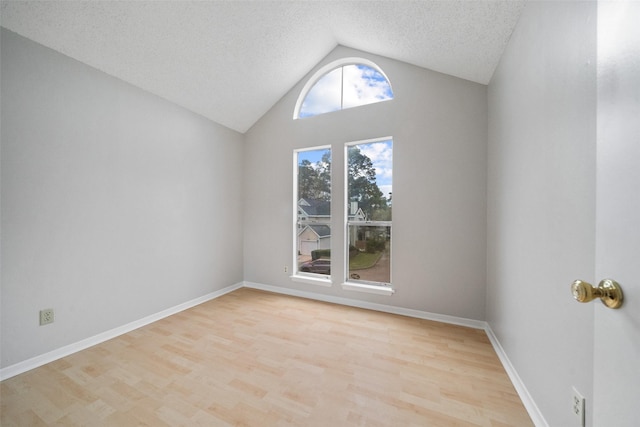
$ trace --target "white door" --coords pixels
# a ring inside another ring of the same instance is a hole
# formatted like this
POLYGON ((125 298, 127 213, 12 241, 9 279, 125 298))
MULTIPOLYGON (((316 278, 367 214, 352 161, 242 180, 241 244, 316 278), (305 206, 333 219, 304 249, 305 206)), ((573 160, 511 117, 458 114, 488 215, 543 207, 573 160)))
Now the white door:
POLYGON ((625 299, 621 308, 613 310, 596 301, 595 310, 594 392, 593 413, 594 427, 623 427, 640 426, 640 2, 631 0, 623 2, 598 1, 598 90, 596 224, 596 277, 598 281, 608 277, 620 283, 625 299))

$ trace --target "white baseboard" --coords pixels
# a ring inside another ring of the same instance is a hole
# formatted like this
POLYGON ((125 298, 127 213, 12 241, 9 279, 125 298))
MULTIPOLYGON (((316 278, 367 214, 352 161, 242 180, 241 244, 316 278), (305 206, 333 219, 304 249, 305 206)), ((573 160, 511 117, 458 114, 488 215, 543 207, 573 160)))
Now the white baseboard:
POLYGON ((211 300, 238 289, 242 287, 244 283, 238 283, 205 295, 148 316, 138 320, 68 345, 4 368, 0 369, 0 380, 4 380, 77 352, 134 330, 164 318, 211 300))
POLYGON ((535 402, 529 393, 524 383, 511 363, 504 350, 488 323, 487 322, 485 330, 490 341, 517 392, 533 422, 536 427, 549 427, 549 426, 535 402))
POLYGON ((244 286, 250 288, 288 295, 300 297, 355 307, 373 310, 423 319, 430 320, 478 329, 485 329, 487 323, 482 321, 428 312, 388 305, 374 303, 358 300, 321 294, 293 289, 244 281, 244 286))
POLYGON ((293 289, 244 281, 244 287, 262 290, 282 294, 306 298, 361 308, 374 310, 413 317, 485 330, 489 339, 512 383, 536 427, 549 427, 526 387, 508 358, 504 350, 487 322, 464 318, 380 304, 320 294, 293 289))
POLYGON ((4 380, 103 342, 134 330, 164 318, 244 287, 350 306, 452 324, 485 330, 490 341, 517 392, 536 427, 549 427, 542 414, 506 354, 500 343, 487 322, 381 304, 327 295, 287 288, 245 281, 227 287, 116 328, 7 367, 0 369, 0 380, 4 380))

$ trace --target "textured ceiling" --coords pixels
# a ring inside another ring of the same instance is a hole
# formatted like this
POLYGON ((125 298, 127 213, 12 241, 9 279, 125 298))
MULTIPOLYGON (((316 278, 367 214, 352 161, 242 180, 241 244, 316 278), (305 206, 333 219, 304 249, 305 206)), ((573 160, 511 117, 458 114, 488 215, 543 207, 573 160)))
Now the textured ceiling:
POLYGON ((484 84, 488 83, 512 32, 524 3, 520 0, 372 1, 173 1, 1 1, 1 26, 151 92, 235 130, 244 133, 328 53, 338 44, 407 62, 419 66, 484 84))

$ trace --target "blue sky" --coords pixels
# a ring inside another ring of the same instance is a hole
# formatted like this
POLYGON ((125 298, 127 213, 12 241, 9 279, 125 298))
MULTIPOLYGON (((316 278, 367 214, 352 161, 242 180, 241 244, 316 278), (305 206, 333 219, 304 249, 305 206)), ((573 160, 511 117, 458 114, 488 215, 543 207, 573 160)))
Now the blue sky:
POLYGON ((373 68, 360 64, 354 64, 340 67, 329 72, 319 79, 307 94, 299 113, 299 117, 308 117, 320 114, 382 101, 393 98, 393 94, 389 83, 383 75, 373 68))
POLYGON ((314 164, 322 159, 322 157, 326 151, 329 151, 329 149, 319 149, 321 150, 302 151, 298 153, 298 165, 304 160, 309 160, 313 164, 314 164))
MULTIPOLYGON (((376 182, 385 197, 389 197, 389 192, 392 192, 392 149, 393 143, 391 139, 377 142, 357 144, 363 154, 370 158, 376 171, 376 182)), ((313 164, 321 160, 322 156, 328 149, 315 150, 298 152, 298 165, 304 160, 308 160, 313 164)))
POLYGON ((363 65, 351 65, 343 67, 343 75, 344 81, 343 92, 343 108, 348 108, 377 102, 394 98, 389 83, 381 73, 370 67, 363 65))
MULTIPOLYGON (((389 82, 380 72, 373 68, 362 64, 353 64, 336 68, 319 79, 307 94, 299 113, 299 117, 307 117, 338 110, 342 108, 349 108, 392 99, 393 95, 389 82)), ((386 198, 392 190, 392 140, 358 145, 363 153, 371 159, 376 170, 377 183, 386 198)), ((312 150, 298 153, 298 162, 307 159, 313 164, 320 160, 325 150, 312 150)))
POLYGON ((388 197, 390 192, 392 192, 392 164, 393 152, 392 148, 393 144, 392 140, 386 140, 377 142, 362 144, 358 145, 358 146, 363 154, 370 158, 376 171, 376 182, 385 197, 388 197))

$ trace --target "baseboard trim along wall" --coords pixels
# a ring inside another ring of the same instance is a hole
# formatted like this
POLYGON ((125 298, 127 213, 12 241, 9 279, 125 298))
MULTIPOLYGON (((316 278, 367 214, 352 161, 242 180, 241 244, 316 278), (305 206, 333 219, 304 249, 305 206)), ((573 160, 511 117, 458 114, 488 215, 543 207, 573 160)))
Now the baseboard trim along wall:
POLYGON ((314 293, 310 292, 250 282, 245 281, 244 286, 250 288, 311 299, 343 305, 367 309, 429 320, 469 327, 477 329, 484 329, 487 322, 434 313, 388 305, 374 303, 358 300, 314 293))
POLYGON ((306 298, 361 308, 402 315, 417 318, 479 329, 483 329, 486 333, 503 366, 515 388, 535 426, 540 427, 550 427, 547 423, 509 359, 494 333, 487 322, 470 319, 391 306, 344 298, 325 295, 315 293, 245 281, 244 286, 250 288, 288 295, 306 298))
POLYGON ((485 330, 490 341, 509 377, 536 427, 549 427, 542 414, 532 398, 487 322, 416 310, 327 295, 281 287, 245 281, 221 289, 135 321, 41 355, 32 358, 7 367, 0 370, 0 380, 4 380, 98 344, 208 301, 212 300, 243 287, 338 304, 400 315, 485 330))
POLYGON ((535 403, 517 372, 511 363, 504 350, 488 323, 487 322, 485 329, 488 337, 502 364, 524 405, 535 426, 538 427, 549 427, 541 412, 535 403))
POLYGON ((186 302, 121 326, 46 353, 26 360, 4 368, 0 369, 0 380, 4 380, 72 354, 114 338, 159 320, 221 296, 238 289, 244 285, 240 282, 186 302))

